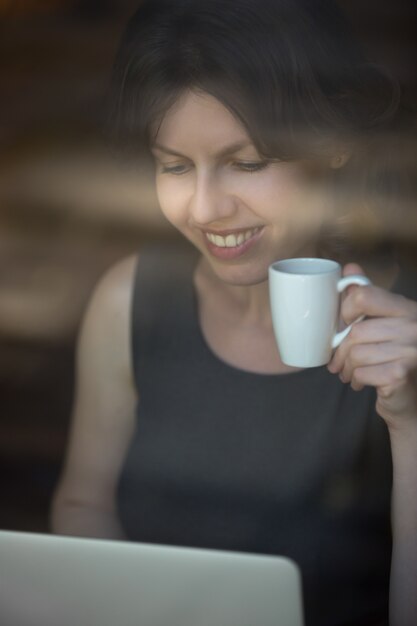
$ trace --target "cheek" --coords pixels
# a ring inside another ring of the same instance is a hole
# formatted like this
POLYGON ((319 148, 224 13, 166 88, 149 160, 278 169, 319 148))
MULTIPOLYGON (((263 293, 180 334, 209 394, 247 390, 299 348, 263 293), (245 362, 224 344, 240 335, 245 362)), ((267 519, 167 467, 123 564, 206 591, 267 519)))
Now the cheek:
POLYGON ((272 221, 285 219, 290 220, 301 204, 302 192, 300 186, 293 177, 283 176, 276 172, 271 172, 262 176, 252 174, 242 178, 239 185, 236 189, 236 193, 248 206, 252 207, 254 211, 272 221))
POLYGON ((325 219, 328 209, 321 189, 310 184, 305 177, 296 172, 277 172, 268 181, 264 181, 263 188, 258 191, 258 198, 263 202, 265 209, 270 211, 271 219, 285 220, 287 227, 293 230, 315 234, 325 219))
POLYGON ((156 191, 160 209, 165 216, 172 224, 176 225, 183 222, 186 217, 187 196, 183 187, 175 179, 156 176, 156 191))

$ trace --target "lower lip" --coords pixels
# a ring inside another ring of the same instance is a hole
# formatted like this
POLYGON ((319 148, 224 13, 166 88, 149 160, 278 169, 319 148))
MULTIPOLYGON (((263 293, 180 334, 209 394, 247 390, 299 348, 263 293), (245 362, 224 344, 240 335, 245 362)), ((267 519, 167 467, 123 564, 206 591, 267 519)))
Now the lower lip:
POLYGON ((240 257, 245 254, 248 250, 254 246, 261 236, 263 232, 263 228, 254 235, 252 237, 241 244, 235 247, 220 247, 209 241, 205 235, 204 236, 205 242, 208 249, 212 256, 220 259, 227 260, 235 259, 240 257))

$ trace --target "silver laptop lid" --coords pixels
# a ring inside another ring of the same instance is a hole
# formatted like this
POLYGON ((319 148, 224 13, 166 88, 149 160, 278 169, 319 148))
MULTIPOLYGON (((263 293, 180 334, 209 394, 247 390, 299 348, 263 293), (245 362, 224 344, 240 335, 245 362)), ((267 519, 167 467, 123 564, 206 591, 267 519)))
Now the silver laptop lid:
POLYGON ((303 626, 300 576, 297 565, 285 558, 188 548, 0 531, 0 623, 4 626, 303 626))

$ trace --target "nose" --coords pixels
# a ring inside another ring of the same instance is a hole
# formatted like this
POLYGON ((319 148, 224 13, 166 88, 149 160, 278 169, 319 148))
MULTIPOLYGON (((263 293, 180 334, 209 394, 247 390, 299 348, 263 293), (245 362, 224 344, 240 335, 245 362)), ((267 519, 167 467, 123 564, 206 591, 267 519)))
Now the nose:
POLYGON ((237 200, 235 196, 229 192, 225 185, 214 172, 202 172, 196 174, 194 186, 189 205, 189 214, 194 223, 203 226, 213 223, 226 221, 236 213, 237 209, 237 200))

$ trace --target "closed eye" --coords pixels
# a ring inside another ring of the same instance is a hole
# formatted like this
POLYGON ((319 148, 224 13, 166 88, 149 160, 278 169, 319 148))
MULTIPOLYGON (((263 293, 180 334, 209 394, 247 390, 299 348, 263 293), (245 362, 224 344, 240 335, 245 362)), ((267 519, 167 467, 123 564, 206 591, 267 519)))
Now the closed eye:
POLYGON ((163 174, 167 174, 180 175, 184 174, 188 172, 190 168, 190 166, 184 164, 170 165, 164 164, 160 164, 160 173, 163 174))
MULTIPOLYGON (((267 160, 262 161, 236 161, 232 162, 232 167, 242 172, 254 173, 265 169, 271 162, 267 160)), ((161 174, 169 174, 179 176, 187 173, 191 169, 191 165, 182 163, 178 164, 167 164, 159 163, 159 170, 161 174)))
POLYGON ((245 172, 256 172, 260 171, 264 169, 269 165, 270 161, 258 161, 254 162, 244 161, 237 161, 233 163, 234 167, 239 170, 245 172))

